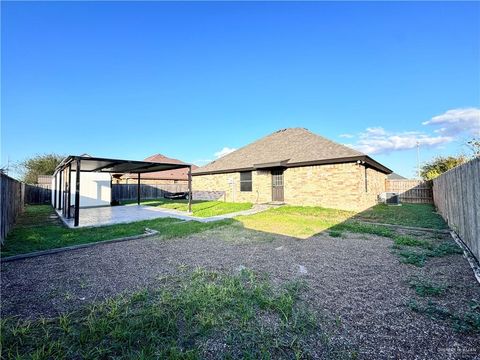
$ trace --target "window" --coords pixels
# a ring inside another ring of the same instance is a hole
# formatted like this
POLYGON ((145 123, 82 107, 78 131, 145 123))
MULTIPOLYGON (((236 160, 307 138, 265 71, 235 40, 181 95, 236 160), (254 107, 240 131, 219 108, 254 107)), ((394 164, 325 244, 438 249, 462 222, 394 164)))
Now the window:
POLYGON ((252 190, 252 172, 250 171, 246 172, 240 172, 240 191, 245 192, 253 191, 252 190))

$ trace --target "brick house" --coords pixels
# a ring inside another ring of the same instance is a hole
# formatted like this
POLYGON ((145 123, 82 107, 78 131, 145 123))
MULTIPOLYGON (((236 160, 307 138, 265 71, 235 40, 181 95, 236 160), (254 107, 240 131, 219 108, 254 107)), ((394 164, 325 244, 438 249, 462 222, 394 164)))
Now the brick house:
POLYGON ((273 133, 193 171, 193 192, 223 192, 225 201, 261 203, 278 202, 294 205, 320 206, 324 207, 360 211, 377 204, 378 194, 385 191, 385 179, 392 171, 365 154, 322 137, 302 128, 288 128, 273 133))

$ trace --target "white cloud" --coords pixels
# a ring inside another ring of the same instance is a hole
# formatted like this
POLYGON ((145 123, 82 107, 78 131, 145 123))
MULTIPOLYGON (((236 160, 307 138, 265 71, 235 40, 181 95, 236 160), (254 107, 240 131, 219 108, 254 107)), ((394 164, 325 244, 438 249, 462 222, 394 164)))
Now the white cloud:
POLYGON ((395 151, 406 150, 415 148, 418 142, 421 147, 435 147, 453 141, 454 137, 441 135, 435 136, 431 136, 421 132, 408 131, 396 133, 387 131, 381 127, 377 127, 373 128, 369 128, 357 135, 359 139, 356 143, 346 145, 368 154, 383 154, 395 151))
POLYGON ((347 134, 340 134, 339 137, 342 138, 353 138, 354 136, 354 135, 346 133, 347 134))
POLYGON ((440 115, 434 116, 429 120, 422 123, 424 125, 438 126, 439 128, 435 132, 442 135, 454 136, 462 134, 469 134, 476 137, 480 136, 480 108, 463 108, 451 109, 440 115))
POLYGON ((367 128, 364 132, 359 135, 362 137, 378 136, 382 136, 386 135, 386 131, 381 127, 374 127, 370 128, 367 128))
POLYGON ((236 150, 235 148, 224 147, 224 148, 214 153, 214 154, 217 159, 226 155, 236 150))

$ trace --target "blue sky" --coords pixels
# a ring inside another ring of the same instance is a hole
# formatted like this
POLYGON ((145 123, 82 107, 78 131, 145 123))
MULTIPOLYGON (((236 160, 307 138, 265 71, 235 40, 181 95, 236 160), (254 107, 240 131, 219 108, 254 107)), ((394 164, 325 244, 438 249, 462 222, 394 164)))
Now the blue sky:
POLYGON ((119 158, 142 159, 156 152, 201 165, 217 156, 224 149, 237 148, 281 128, 304 127, 331 139, 363 150, 382 163, 405 176, 413 176, 416 164, 415 142, 420 141, 420 157, 423 162, 438 154, 453 154, 469 151, 462 144, 480 131, 480 6, 478 2, 457 3, 409 2, 391 3, 369 2, 240 3, 86 2, 2 2, 1 55, 1 164, 18 161, 37 153, 82 154, 119 158))

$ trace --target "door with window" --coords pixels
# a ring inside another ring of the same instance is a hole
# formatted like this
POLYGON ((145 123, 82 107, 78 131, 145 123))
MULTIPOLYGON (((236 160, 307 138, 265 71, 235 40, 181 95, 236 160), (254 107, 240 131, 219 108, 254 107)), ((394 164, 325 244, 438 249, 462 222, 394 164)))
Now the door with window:
POLYGON ((284 170, 282 169, 276 169, 271 171, 272 177, 272 201, 274 201, 283 202, 284 200, 284 170))

